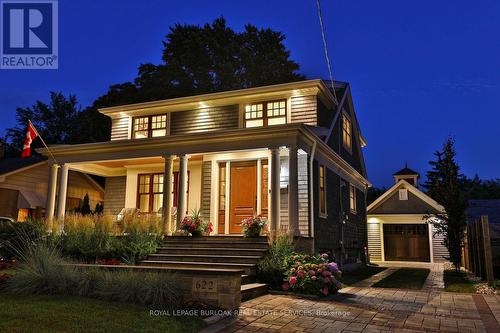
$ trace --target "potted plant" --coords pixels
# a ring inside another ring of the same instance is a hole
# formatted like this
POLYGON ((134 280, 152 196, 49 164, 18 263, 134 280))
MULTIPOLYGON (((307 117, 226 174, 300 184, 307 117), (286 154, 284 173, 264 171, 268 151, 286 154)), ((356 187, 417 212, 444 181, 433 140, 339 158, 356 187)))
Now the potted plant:
POLYGON ((243 228, 243 233, 244 237, 250 238, 253 237, 259 237, 263 228, 265 227, 267 223, 267 219, 264 218, 260 215, 255 215, 252 217, 246 218, 242 220, 241 225, 243 228))
POLYGON ((200 209, 193 209, 191 214, 185 217, 181 222, 180 229, 190 234, 194 237, 198 237, 204 235, 209 235, 213 230, 212 223, 208 222, 204 222, 201 217, 200 209))

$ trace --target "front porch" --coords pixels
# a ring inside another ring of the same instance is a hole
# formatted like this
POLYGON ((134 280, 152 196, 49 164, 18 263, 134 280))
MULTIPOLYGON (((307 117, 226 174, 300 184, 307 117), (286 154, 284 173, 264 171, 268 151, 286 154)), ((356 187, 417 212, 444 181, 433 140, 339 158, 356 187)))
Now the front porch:
POLYGON ((61 146, 53 148, 60 164, 52 164, 48 189, 46 218, 64 219, 68 171, 73 170, 106 178, 104 214, 117 216, 123 208, 136 209, 142 213, 161 215, 170 234, 174 233, 182 220, 191 210, 199 209, 205 221, 210 221, 214 227, 214 235, 241 234, 240 220, 258 213, 268 218, 270 231, 282 230, 290 231, 296 236, 313 237, 313 204, 312 185, 313 181, 312 162, 315 155, 311 153, 317 137, 303 126, 283 126, 281 130, 271 129, 228 131, 219 135, 205 133, 173 137, 168 139, 136 140, 127 140, 85 145, 61 146))

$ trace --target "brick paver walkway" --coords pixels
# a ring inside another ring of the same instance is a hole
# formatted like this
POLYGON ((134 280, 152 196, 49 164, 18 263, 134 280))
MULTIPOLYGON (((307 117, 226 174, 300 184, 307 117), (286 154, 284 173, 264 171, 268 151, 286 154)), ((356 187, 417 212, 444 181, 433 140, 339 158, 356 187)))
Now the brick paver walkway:
POLYGON ((444 282, 444 264, 440 263, 434 263, 436 264, 431 264, 430 270, 431 270, 426 280, 422 289, 425 290, 444 290, 445 287, 444 282))
POLYGON ((310 332, 314 333, 349 332, 500 332, 500 296, 494 295, 459 294, 432 290, 420 291, 374 288, 364 288, 350 287, 344 289, 331 300, 307 299, 286 295, 267 295, 242 303, 240 316, 229 318, 205 330, 208 332, 310 332))

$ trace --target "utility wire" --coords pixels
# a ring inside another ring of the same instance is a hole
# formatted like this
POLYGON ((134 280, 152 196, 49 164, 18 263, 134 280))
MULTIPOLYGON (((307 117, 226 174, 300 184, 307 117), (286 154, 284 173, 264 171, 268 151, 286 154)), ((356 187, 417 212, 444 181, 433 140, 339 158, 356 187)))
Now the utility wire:
POLYGON ((330 60, 328 52, 327 41, 326 42, 325 31, 322 16, 320 0, 317 0, 317 8, 322 37, 324 48, 325 55, 328 69, 330 78, 331 87, 335 103, 338 105, 338 102, 334 86, 333 76, 331 66, 330 60))

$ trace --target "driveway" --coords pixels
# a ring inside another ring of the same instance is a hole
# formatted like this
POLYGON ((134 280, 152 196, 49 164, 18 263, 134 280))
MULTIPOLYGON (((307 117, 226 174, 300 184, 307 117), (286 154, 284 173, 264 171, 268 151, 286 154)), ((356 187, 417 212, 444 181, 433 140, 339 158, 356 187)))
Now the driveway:
POLYGON ((267 295, 242 303, 240 316, 224 320, 206 329, 205 332, 345 332, 500 332, 500 296, 450 293, 432 290, 415 291, 392 289, 349 287, 344 289, 331 300, 323 300, 285 295, 267 295))

